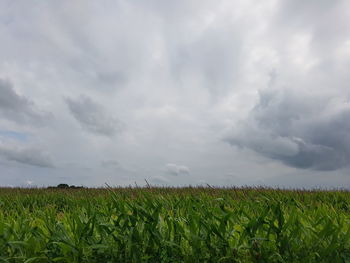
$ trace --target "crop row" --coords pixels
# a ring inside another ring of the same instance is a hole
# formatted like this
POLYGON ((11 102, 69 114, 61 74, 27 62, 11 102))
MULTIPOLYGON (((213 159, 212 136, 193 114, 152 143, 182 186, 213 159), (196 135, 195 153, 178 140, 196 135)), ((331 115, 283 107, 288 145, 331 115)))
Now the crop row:
POLYGON ((0 262, 186 262, 350 262, 350 197, 348 192, 304 192, 250 189, 241 195, 227 189, 215 190, 214 195, 208 190, 182 192, 169 190, 165 195, 161 189, 147 190, 138 189, 126 191, 100 190, 97 195, 93 190, 60 191, 36 190, 5 190, 0 191, 0 262))

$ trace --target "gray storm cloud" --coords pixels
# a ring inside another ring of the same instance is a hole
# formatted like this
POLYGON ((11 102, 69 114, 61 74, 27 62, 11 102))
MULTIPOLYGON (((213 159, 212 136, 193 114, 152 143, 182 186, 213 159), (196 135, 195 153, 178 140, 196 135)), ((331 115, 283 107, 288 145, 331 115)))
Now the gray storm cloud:
POLYGON ((318 100, 317 96, 313 97, 302 92, 297 92, 290 90, 274 90, 268 89, 260 93, 260 98, 258 103, 253 109, 247 119, 242 121, 225 140, 232 145, 250 149, 269 158, 278 160, 289 166, 305 169, 325 171, 336 170, 349 165, 350 161, 350 103, 345 100, 338 101, 334 105, 331 98, 318 100))
POLYGON ((66 102, 70 111, 73 116, 81 125, 84 129, 94 134, 110 137, 114 136, 116 134, 122 130, 122 123, 118 120, 110 116, 104 111, 103 107, 96 103, 90 98, 86 96, 81 96, 77 99, 66 98, 66 102))
POLYGON ((107 168, 118 168, 120 167, 120 163, 116 160, 105 160, 101 162, 101 166, 107 168))
POLYGON ((1 145, 0 143, 0 156, 4 159, 14 162, 43 168, 51 168, 55 167, 49 155, 45 152, 37 148, 21 147, 12 146, 8 145, 1 145))
POLYGON ((48 121, 51 116, 51 114, 44 112, 39 110, 33 102, 24 96, 18 94, 13 87, 13 85, 8 81, 0 78, 0 116, 8 120, 21 124, 37 125, 41 125, 48 121))

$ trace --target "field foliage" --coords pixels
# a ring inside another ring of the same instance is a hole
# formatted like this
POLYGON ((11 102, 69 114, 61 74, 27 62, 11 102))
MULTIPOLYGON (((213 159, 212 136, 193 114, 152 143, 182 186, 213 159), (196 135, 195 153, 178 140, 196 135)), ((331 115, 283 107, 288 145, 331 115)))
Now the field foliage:
POLYGON ((0 189, 0 262, 202 262, 350 262, 350 193, 346 191, 293 191, 258 188, 225 189, 193 187, 183 188, 148 188, 76 189, 0 189))

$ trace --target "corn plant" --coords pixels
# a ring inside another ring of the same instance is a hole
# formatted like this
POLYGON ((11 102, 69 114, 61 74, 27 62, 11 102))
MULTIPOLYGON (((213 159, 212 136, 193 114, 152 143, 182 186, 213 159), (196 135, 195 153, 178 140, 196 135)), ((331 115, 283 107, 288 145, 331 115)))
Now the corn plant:
POLYGON ((326 191, 284 190, 260 188, 207 188, 199 187, 177 188, 146 188, 74 189, 0 189, 0 262, 90 262, 255 262, 350 262, 350 193, 346 191, 326 191))

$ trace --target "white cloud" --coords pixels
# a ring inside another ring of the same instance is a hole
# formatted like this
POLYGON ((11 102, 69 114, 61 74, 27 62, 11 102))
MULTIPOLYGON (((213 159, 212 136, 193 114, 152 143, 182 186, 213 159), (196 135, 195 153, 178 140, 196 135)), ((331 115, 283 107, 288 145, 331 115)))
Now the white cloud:
POLYGON ((189 175, 190 173, 190 171, 188 167, 184 165, 179 165, 171 163, 167 163, 169 164, 166 164, 166 172, 171 175, 175 176, 184 175, 189 175))
POLYGON ((155 176, 151 178, 150 179, 150 180, 149 184, 152 186, 164 186, 169 185, 170 181, 165 177, 163 176, 155 176))
POLYGON ((27 185, 31 186, 33 183, 33 181, 27 180, 26 183, 27 185))

